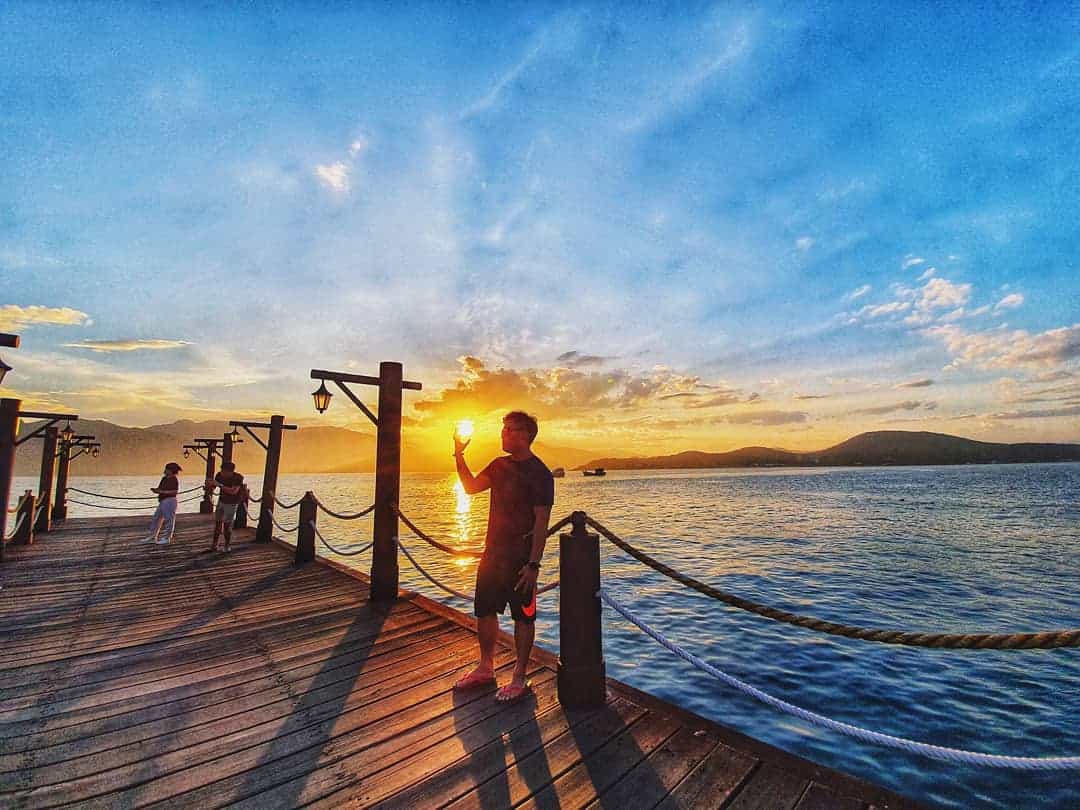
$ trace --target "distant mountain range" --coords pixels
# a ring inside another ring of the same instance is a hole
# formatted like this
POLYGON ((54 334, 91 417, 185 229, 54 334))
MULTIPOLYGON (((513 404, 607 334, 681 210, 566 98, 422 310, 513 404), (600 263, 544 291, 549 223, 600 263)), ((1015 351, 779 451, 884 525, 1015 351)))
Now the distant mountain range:
POLYGON ((801 453, 763 447, 748 447, 721 453, 690 451, 664 456, 594 459, 576 469, 677 469, 767 467, 929 465, 1080 461, 1080 444, 1046 444, 1032 443, 1010 444, 982 442, 944 434, 908 431, 875 431, 861 434, 825 450, 801 453))
MULTIPOLYGON (((197 437, 220 437, 230 429, 225 421, 181 421, 144 428, 122 427, 103 420, 81 419, 72 424, 79 434, 94 435, 102 445, 100 457, 82 456, 72 464, 72 476, 125 475, 151 475, 159 473, 166 462, 175 460, 183 466, 185 477, 201 476, 205 463, 195 456, 184 460, 182 446, 197 437)), ((285 432, 281 464, 282 473, 340 473, 373 472, 375 459, 375 429, 364 432, 339 427, 302 425, 299 430, 285 432)), ((403 470, 453 471, 451 441, 447 435, 445 452, 410 445, 407 429, 403 436, 403 470)), ((240 470, 247 474, 261 474, 264 463, 264 451, 241 430, 244 442, 235 449, 234 458, 240 470)), ((39 438, 20 444, 16 456, 15 474, 19 476, 38 476, 43 445, 39 438)), ((551 446, 538 442, 535 450, 551 467, 579 465, 589 457, 589 452, 551 446)), ((474 447, 469 457, 475 469, 500 452, 496 444, 474 447)), ((20 432, 21 436, 31 432, 41 422, 25 422, 20 432)))

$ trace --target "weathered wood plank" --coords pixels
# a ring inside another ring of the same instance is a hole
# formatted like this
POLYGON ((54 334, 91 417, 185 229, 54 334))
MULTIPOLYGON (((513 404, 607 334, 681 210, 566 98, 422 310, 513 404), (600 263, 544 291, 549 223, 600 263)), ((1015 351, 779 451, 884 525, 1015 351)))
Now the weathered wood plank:
MULTIPOLYGON (((586 711, 565 711, 557 699, 553 656, 540 650, 530 666, 535 695, 510 707, 493 700, 493 688, 458 695, 450 687, 476 660, 474 624, 457 612, 412 594, 388 606, 370 603, 365 578, 326 564, 293 565, 291 549, 246 543, 252 531, 238 531, 232 556, 203 554, 211 526, 204 516, 183 515, 169 547, 139 545, 145 518, 73 519, 35 546, 14 549, 0 574, 0 634, 0 788, 5 806, 24 808, 69 804, 104 808, 133 806, 258 809, 351 805, 396 807, 587 806, 854 808, 873 800, 878 806, 916 807, 915 803, 786 754, 611 681, 608 706, 586 711)), ((500 680, 510 677, 514 654, 504 635, 496 657, 500 680)))

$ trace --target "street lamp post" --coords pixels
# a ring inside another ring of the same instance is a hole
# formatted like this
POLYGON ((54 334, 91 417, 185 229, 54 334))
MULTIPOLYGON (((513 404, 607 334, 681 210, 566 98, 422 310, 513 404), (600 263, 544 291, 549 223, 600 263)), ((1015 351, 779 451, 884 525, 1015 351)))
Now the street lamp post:
POLYGON ((397 362, 381 362, 379 377, 312 369, 310 378, 322 381, 319 389, 312 394, 316 409, 321 413, 329 407, 331 395, 324 382, 330 380, 376 425, 377 433, 374 527, 370 598, 378 602, 397 599, 399 578, 397 555, 398 518, 395 510, 399 501, 402 404, 402 390, 422 390, 422 383, 403 380, 402 364, 397 362), (348 383, 378 386, 378 416, 372 413, 349 387, 348 383))
MULTIPOLYGON (((272 518, 275 506, 274 499, 276 493, 282 443, 283 430, 298 430, 297 425, 285 425, 285 415, 273 415, 269 423, 238 420, 230 421, 230 426, 234 427, 234 434, 239 435, 235 428, 242 428, 266 453, 260 505, 261 507, 255 542, 262 543, 270 542, 273 532, 272 518), (267 429, 268 433, 265 442, 253 429, 267 429)), ((246 527, 246 504, 243 512, 238 510, 237 522, 233 526, 240 528, 246 527), (242 512, 244 516, 242 526, 240 516, 242 512)))
MULTIPOLYGON (((61 420, 74 421, 78 419, 78 415, 57 414, 21 411, 21 400, 13 398, 2 398, 0 402, 0 538, 6 535, 10 490, 14 475, 15 453, 18 445, 43 433, 61 420), (19 437, 19 423, 21 418, 45 419, 45 423, 39 426, 25 436, 19 437)), ((0 562, 4 559, 3 544, 0 540, 0 562)))
POLYGON ((85 448, 90 448, 93 456, 101 444, 93 441, 94 435, 77 435, 72 437, 71 442, 61 441, 59 446, 55 493, 52 504, 51 517, 53 522, 66 520, 67 514, 66 494, 70 463, 81 455, 87 452, 85 448), (72 450, 78 451, 73 455, 72 450))

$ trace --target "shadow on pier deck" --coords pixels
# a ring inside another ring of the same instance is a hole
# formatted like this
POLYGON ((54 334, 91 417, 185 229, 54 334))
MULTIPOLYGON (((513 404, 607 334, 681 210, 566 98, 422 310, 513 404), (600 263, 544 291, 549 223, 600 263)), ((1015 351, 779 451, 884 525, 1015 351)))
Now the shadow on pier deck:
MULTIPOLYGON (((72 520, 34 545, 10 549, 0 576, 0 805, 7 807, 93 806, 252 807, 338 806, 437 807, 639 807, 822 808, 915 808, 915 802, 780 751, 612 681, 604 709, 564 711, 556 699, 554 657, 538 650, 532 665, 533 699, 510 707, 495 703, 492 689, 457 695, 450 686, 475 659, 475 638, 468 617, 414 594, 384 609, 370 603, 365 579, 322 563, 294 566, 291 552, 277 545, 251 545, 252 531, 238 531, 231 556, 205 554, 210 523, 206 516, 181 515, 173 543, 165 548, 139 544, 146 517, 72 520)), ((507 680, 514 655, 500 647, 500 680, 507 680)))

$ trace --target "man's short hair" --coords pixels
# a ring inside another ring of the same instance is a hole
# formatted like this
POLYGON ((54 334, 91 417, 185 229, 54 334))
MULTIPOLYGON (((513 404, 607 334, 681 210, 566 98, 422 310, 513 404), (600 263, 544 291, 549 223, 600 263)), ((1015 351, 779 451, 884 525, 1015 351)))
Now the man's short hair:
POLYGON ((512 411, 505 415, 502 422, 509 423, 516 427, 524 429, 528 435, 530 445, 533 441, 538 433, 538 424, 536 418, 529 414, 523 411, 512 411))
POLYGON ((166 464, 165 469, 170 472, 177 472, 182 471, 182 467, 178 463, 174 462, 169 462, 171 463, 166 464))
POLYGON ((231 472, 235 470, 236 466, 234 462, 228 461, 221 464, 221 470, 224 472, 231 472))

